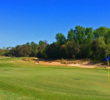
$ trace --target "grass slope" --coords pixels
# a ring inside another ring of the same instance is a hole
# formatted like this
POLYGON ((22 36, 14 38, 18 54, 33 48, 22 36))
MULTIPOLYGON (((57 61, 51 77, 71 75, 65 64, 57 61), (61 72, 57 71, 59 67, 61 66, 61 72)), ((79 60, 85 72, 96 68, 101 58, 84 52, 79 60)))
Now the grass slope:
POLYGON ((110 100, 110 82, 108 86, 108 74, 107 70, 103 68, 92 69, 74 68, 76 67, 71 68, 63 67, 52 67, 40 65, 37 65, 31 62, 24 62, 20 59, 22 58, 2 58, 4 59, 0 59, 0 100, 110 100))

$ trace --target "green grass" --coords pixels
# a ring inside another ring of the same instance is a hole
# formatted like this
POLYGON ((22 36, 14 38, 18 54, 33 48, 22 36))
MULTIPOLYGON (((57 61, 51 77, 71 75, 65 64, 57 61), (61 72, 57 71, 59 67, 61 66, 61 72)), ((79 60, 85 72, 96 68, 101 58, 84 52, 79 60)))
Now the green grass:
POLYGON ((88 69, 82 68, 77 68, 75 67, 71 68, 58 66, 56 67, 52 66, 36 65, 35 63, 29 62, 24 62, 20 59, 22 58, 2 58, 4 59, 0 59, 0 100, 110 100, 110 83, 108 83, 108 74, 107 69, 103 68, 88 69))

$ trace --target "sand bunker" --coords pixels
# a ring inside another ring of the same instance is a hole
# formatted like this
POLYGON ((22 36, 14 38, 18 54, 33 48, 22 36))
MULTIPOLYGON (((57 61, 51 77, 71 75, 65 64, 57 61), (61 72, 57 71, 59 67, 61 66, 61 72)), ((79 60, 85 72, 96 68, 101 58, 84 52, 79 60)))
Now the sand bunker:
POLYGON ((104 63, 93 63, 89 61, 84 60, 86 61, 82 60, 47 60, 39 58, 35 58, 33 59, 36 63, 37 64, 49 65, 56 66, 65 66, 72 67, 72 66, 84 68, 90 68, 103 67, 108 67, 105 65, 102 64, 104 63))

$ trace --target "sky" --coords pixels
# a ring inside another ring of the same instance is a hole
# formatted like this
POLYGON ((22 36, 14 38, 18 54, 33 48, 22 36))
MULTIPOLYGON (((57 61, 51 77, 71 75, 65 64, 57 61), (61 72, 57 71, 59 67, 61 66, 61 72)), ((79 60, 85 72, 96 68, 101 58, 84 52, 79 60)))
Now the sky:
POLYGON ((56 33, 62 33, 67 37, 68 32, 72 27, 74 30, 75 26, 79 25, 85 27, 91 27, 94 29, 101 27, 99 26, 104 26, 110 28, 110 0, 0 0, 0 48, 9 46, 13 47, 17 45, 19 45, 26 44, 24 43, 35 41, 33 42, 37 43, 41 40, 47 40, 47 41, 49 44, 57 40, 55 40, 56 33))

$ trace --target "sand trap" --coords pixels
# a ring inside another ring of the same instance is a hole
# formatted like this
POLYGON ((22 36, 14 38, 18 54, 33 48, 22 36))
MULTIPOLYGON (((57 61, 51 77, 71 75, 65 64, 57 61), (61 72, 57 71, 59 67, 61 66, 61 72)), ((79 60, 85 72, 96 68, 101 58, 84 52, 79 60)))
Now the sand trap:
POLYGON ((76 66, 74 67, 87 68, 91 68, 102 67, 106 67, 108 66, 101 64, 103 63, 96 63, 94 64, 88 61, 80 60, 74 60, 70 61, 64 60, 64 62, 67 62, 64 64, 60 63, 63 61, 60 60, 55 60, 51 61, 43 59, 37 58, 33 59, 36 60, 37 64, 49 65, 56 66, 65 66, 72 67, 76 66), (67 63, 71 62, 70 64, 67 63))

